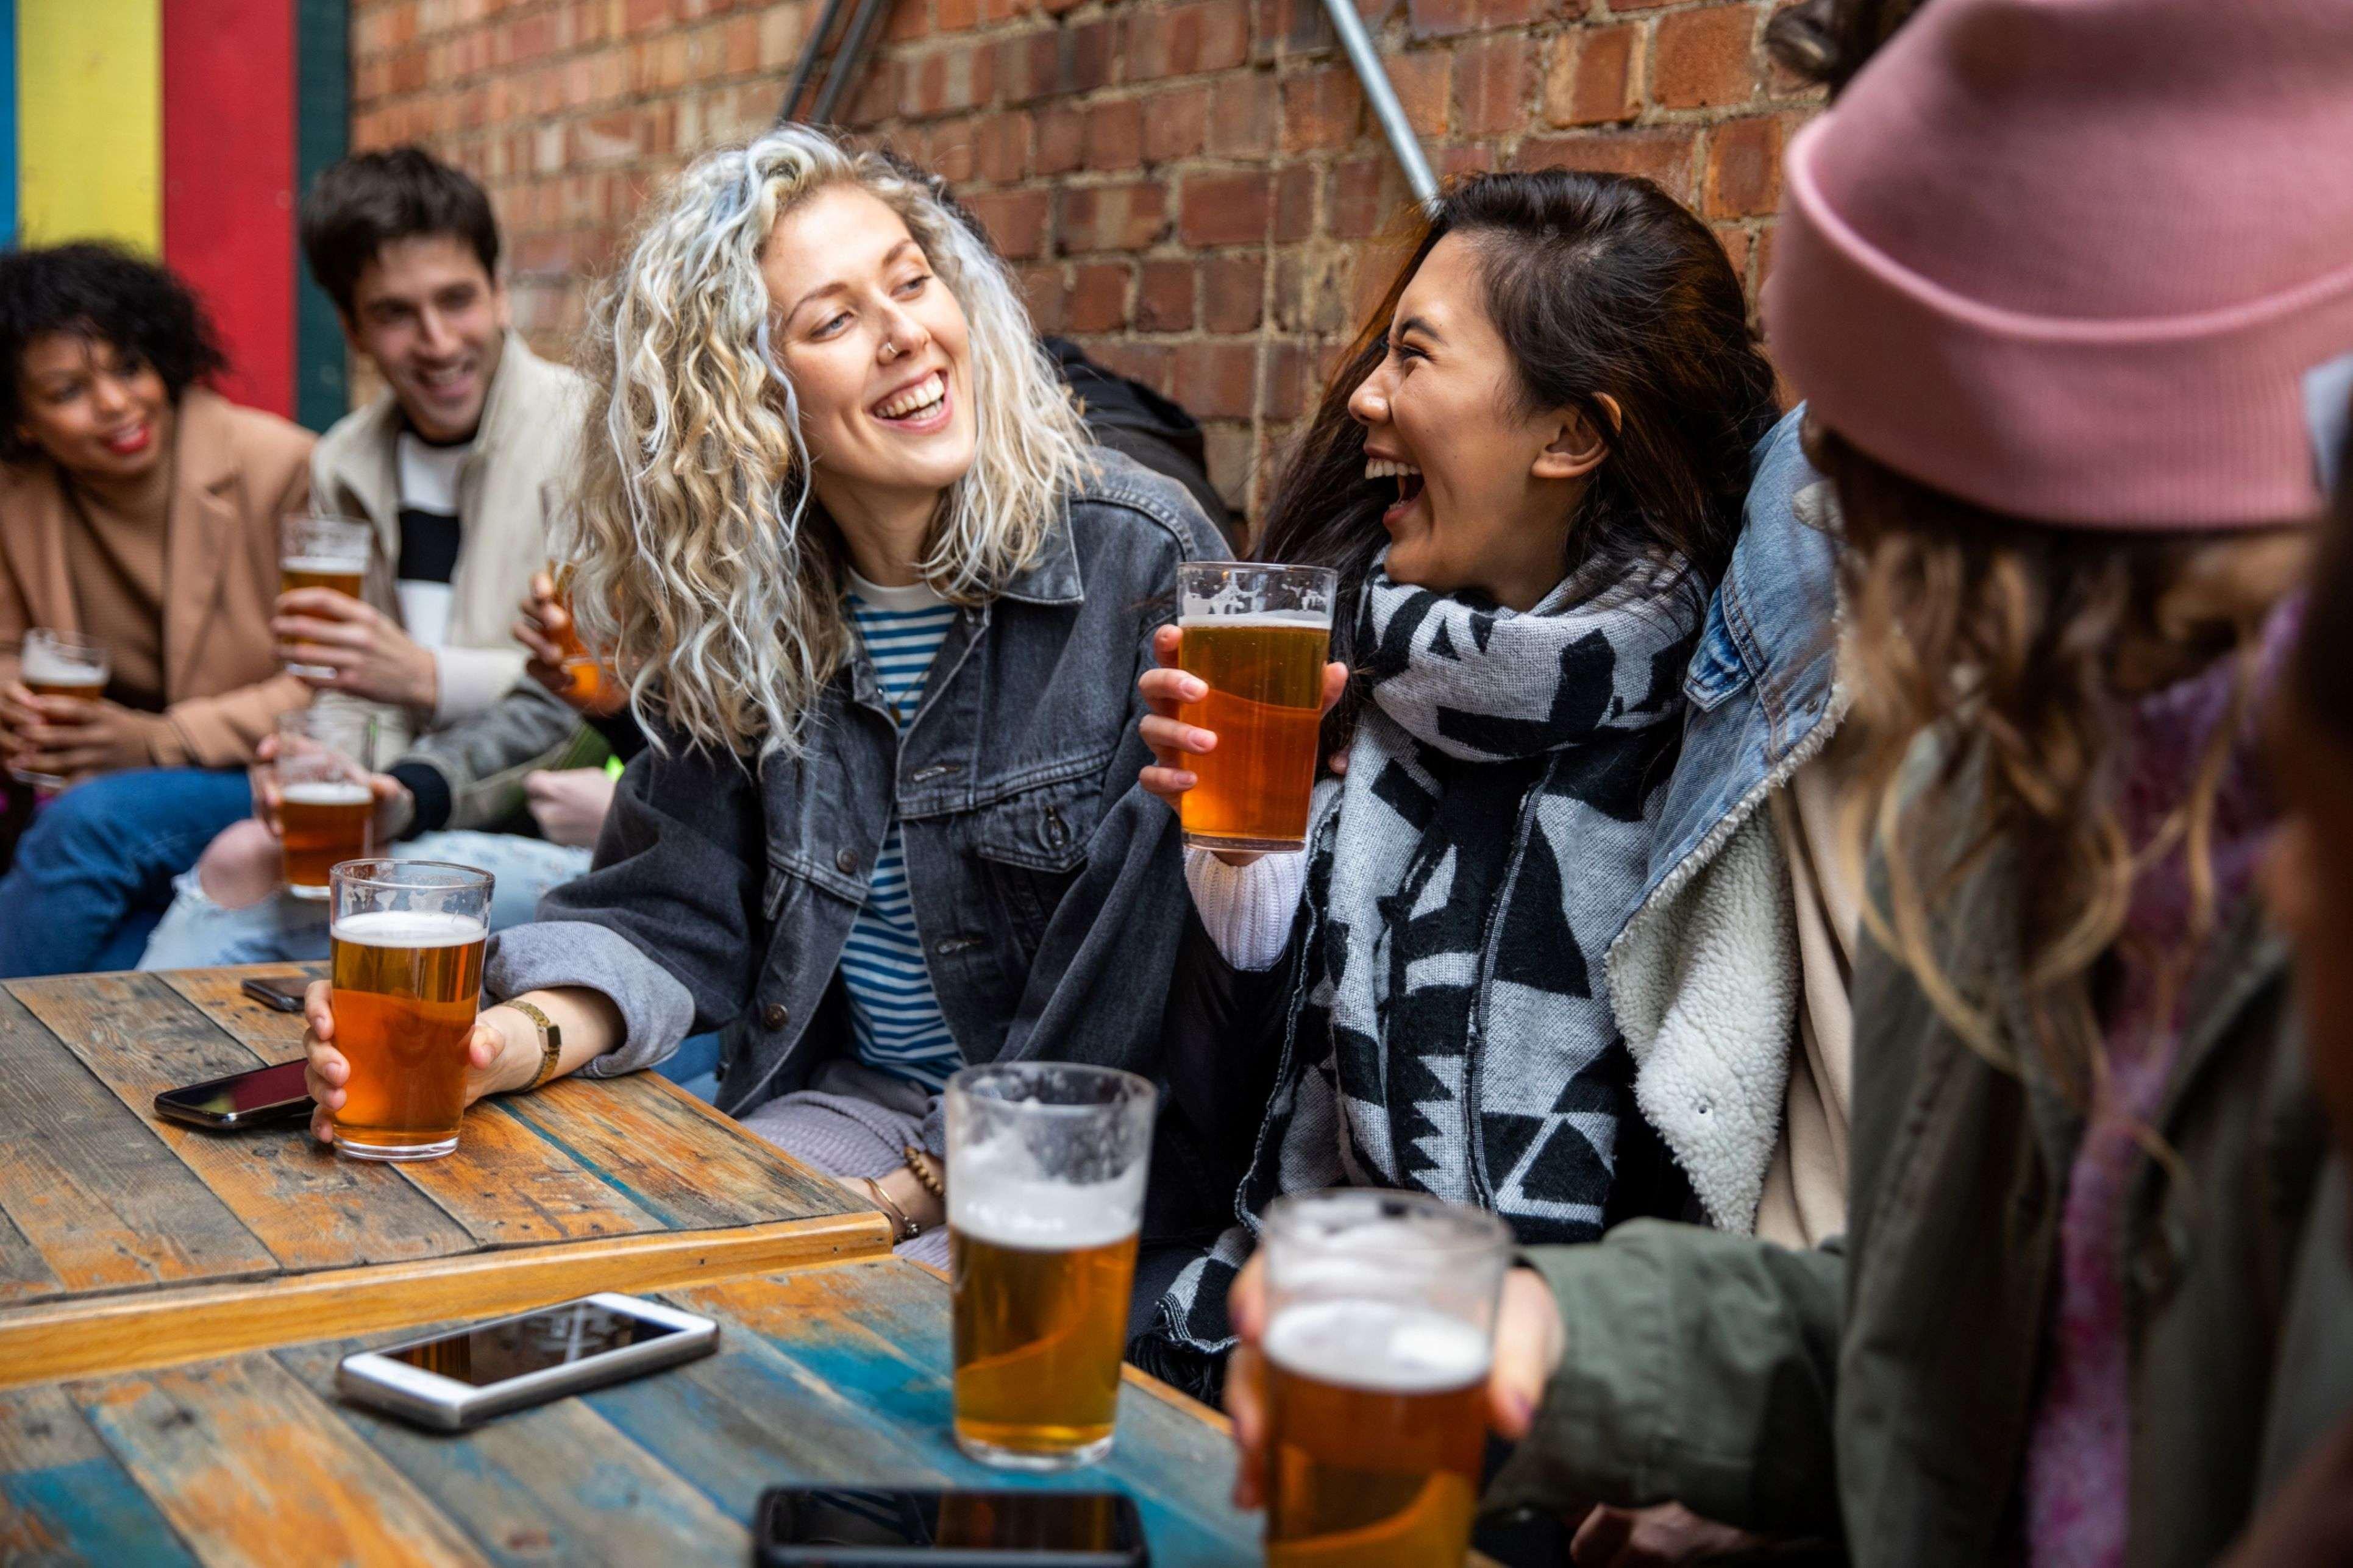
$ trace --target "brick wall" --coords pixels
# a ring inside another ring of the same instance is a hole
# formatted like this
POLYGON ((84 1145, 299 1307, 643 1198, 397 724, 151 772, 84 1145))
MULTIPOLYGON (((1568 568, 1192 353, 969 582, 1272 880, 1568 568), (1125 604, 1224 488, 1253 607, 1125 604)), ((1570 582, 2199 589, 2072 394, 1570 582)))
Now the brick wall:
MULTIPOLYGON (((1385 284, 1394 258, 1375 244, 1405 193, 1318 0, 898 0, 849 119, 950 178, 1018 269, 1042 329, 1071 334, 1106 362, 1176 396, 1208 426, 1214 479, 1238 504, 1256 510, 1268 468, 1365 300, 1385 284)), ((562 353, 578 326, 588 280, 608 262, 649 184, 704 147, 753 134, 769 121, 815 0, 353 0, 353 145, 423 141, 479 175, 492 192, 509 237, 518 320, 538 344, 562 353)), ((1704 213, 1754 292, 1769 260, 1780 148, 1817 100, 1767 61, 1759 43, 1770 0, 1357 0, 1437 173, 1556 163, 1649 174, 1704 213)))

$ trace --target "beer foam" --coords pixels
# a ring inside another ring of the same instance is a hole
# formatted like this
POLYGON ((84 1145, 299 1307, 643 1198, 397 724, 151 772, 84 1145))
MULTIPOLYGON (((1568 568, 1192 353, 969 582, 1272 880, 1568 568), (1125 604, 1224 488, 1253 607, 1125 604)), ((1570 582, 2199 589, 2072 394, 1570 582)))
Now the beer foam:
POLYGON ((1240 630, 1257 629, 1305 629, 1328 632, 1331 622, 1330 614, 1324 612, 1292 610, 1272 610, 1234 614, 1180 615, 1177 624, 1181 629, 1206 628, 1240 630))
POLYGON ((484 940, 487 925, 479 918, 449 913, 405 910, 375 910, 347 916, 333 921, 330 933, 336 940, 361 945, 408 948, 429 948, 460 945, 484 940))
POLYGON ((19 678, 24 682, 62 685, 87 685, 103 679, 96 666, 45 643, 27 642, 21 650, 19 678))
POLYGON ((1492 1357, 1487 1338, 1469 1323, 1430 1309, 1390 1300, 1345 1299, 1303 1303, 1282 1309, 1269 1328, 1263 1343, 1266 1356, 1290 1372, 1335 1385, 1392 1394, 1426 1394, 1458 1390, 1484 1378, 1492 1357))
POLYGON ((1001 1136, 958 1151, 949 1180, 948 1213, 950 1225, 959 1233, 993 1245, 1036 1250, 1070 1250, 1103 1246, 1127 1238, 1138 1231, 1146 1173, 1145 1162, 1139 1158, 1128 1173, 1113 1180, 1092 1183, 1058 1182, 1043 1175, 1018 1137, 1001 1136))
MULTIPOLYGON (((367 803, 372 797, 369 786, 360 781, 312 780, 285 784, 280 790, 281 797, 286 803, 319 806, 345 806, 367 803)), ((367 914, 352 918, 358 920, 375 919, 376 915, 367 914)))
POLYGON ((301 556, 281 560, 282 571, 333 575, 347 575, 364 574, 365 566, 364 559, 330 556, 301 556))

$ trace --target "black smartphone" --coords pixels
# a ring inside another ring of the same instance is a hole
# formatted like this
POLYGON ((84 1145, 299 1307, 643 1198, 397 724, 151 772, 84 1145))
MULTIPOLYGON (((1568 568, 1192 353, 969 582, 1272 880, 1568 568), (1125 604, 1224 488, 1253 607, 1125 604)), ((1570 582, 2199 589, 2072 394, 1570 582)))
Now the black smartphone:
POLYGON ((305 1007, 301 977, 291 977, 297 988, 291 989, 269 978, 254 977, 244 980, 240 985, 241 992, 249 998, 280 1012, 290 1014, 301 1014, 305 1007))
POLYGON ((1124 1493, 1099 1491, 855 1489, 777 1488, 762 1493, 754 1521, 755 1563, 762 1568, 1145 1568, 1150 1558, 1134 1502, 1124 1493))
POLYGON ((211 1130, 235 1130, 307 1118, 315 1107, 304 1085, 304 1061, 301 1059, 157 1093, 153 1104, 158 1115, 211 1130))

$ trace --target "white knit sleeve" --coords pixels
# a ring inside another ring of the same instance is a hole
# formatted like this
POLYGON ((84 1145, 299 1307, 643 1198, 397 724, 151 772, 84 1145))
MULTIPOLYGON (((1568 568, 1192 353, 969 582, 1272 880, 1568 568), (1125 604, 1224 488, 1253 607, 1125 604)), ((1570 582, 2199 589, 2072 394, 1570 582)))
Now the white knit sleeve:
POLYGON ((1229 866, 1204 848, 1187 847, 1185 866, 1187 884, 1205 929, 1223 958, 1239 971, 1265 971, 1282 957, 1305 886, 1307 856, 1303 853, 1269 854, 1245 866, 1229 866))

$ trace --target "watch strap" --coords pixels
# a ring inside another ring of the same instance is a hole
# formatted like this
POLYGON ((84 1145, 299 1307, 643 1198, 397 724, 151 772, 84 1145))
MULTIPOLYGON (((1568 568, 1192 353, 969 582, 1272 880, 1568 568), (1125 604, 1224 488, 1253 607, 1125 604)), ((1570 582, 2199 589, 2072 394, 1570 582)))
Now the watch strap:
POLYGON ((505 1004, 533 1021, 538 1032, 542 1058, 537 1073, 525 1088, 525 1092, 536 1090, 553 1078, 560 1059, 562 1043, 561 1029, 537 1005, 516 998, 505 1004))

